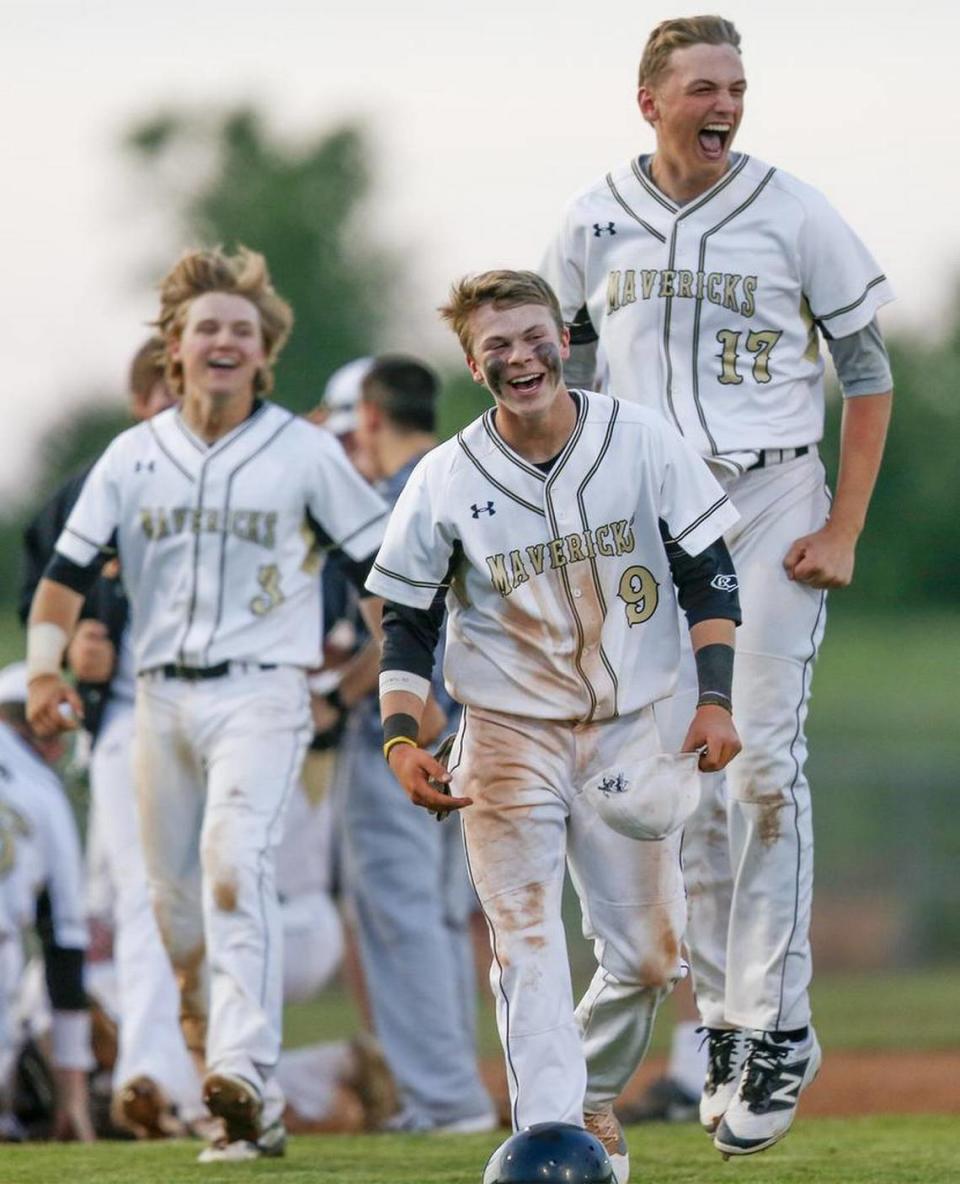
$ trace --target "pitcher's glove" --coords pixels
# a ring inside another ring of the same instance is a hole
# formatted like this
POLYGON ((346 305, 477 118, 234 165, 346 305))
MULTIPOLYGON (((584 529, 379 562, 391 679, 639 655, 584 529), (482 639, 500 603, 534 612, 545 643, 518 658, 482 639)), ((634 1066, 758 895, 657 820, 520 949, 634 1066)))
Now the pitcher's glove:
MULTIPOLYGON (((456 738, 456 733, 451 733, 442 740, 433 754, 435 760, 447 769, 456 738)), ((438 792, 448 796, 452 793, 450 783, 441 782, 431 777, 428 781, 429 786, 438 792)), ((446 810, 430 810, 438 822, 443 822, 450 812, 446 810)))

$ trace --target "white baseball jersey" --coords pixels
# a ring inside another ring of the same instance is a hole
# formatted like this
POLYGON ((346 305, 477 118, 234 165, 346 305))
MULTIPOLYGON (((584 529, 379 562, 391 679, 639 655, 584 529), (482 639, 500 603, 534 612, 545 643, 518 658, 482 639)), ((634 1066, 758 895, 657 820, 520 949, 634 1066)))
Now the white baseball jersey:
POLYGON ((230 660, 312 667, 321 663, 321 623, 318 545, 335 545, 357 560, 376 550, 386 522, 386 505, 357 473, 333 436, 274 404, 263 401, 241 425, 209 446, 190 431, 176 407, 117 436, 92 470, 57 545, 58 553, 84 567, 106 548, 117 545, 131 610, 136 667, 141 671, 169 663, 206 667, 230 660))
POLYGON ((584 304, 605 351, 611 394, 658 409, 703 455, 714 456, 767 448, 799 447, 819 442, 823 429, 823 363, 818 346, 817 328, 834 338, 846 337, 869 324, 878 309, 894 297, 890 285, 862 243, 820 193, 783 172, 743 154, 721 180, 705 193, 682 207, 658 190, 635 159, 574 198, 540 269, 558 295, 565 319, 571 323, 584 304))
POLYGON ((633 712, 671 692, 678 662, 679 634, 674 586, 657 520, 664 519, 672 536, 691 556, 699 553, 737 520, 737 514, 702 460, 659 415, 597 393, 580 392, 576 428, 548 474, 515 453, 496 432, 493 409, 422 459, 400 496, 366 587, 391 601, 425 610, 440 589, 449 586, 445 682, 452 697, 465 705, 551 720, 592 720, 633 712))
POLYGON ((76 821, 58 778, 37 754, 8 726, 0 721, 0 882, 8 924, 21 929, 34 923, 37 896, 45 885, 49 892, 56 944, 70 948, 86 948, 87 941, 81 847, 76 821))

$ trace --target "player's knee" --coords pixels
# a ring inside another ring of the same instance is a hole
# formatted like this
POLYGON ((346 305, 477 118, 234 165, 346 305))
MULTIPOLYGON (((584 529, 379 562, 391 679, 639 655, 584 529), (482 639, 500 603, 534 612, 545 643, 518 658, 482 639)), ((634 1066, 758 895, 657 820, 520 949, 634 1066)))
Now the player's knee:
POLYGON ((633 921, 627 925, 623 940, 605 941, 602 959, 603 969, 622 984, 644 990, 669 991, 680 976, 683 964, 681 956, 682 920, 674 903, 634 909, 633 921))

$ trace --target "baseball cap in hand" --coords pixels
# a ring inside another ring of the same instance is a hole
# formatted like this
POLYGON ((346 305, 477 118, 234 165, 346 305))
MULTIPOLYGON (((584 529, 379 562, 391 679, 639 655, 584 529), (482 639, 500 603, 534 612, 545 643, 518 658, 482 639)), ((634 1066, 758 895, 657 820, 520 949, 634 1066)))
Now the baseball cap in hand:
POLYGON ((631 766, 607 768, 585 783, 584 792, 605 823, 619 833, 637 840, 656 841, 681 828, 696 808, 700 797, 698 765, 700 752, 661 753, 631 766))

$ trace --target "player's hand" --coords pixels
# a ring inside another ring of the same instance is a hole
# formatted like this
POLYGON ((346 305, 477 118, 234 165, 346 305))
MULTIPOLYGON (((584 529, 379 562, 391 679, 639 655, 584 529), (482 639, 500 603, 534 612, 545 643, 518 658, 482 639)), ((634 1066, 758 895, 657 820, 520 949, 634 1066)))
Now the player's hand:
POLYGON ((31 679, 28 685, 27 718, 31 728, 42 738, 53 736, 61 732, 75 730, 83 718, 83 704, 75 689, 57 675, 45 674, 31 679))
POLYGON ((705 705, 697 708, 680 751, 689 752, 704 748, 698 764, 702 772, 715 772, 723 769, 740 752, 742 745, 731 715, 725 708, 715 705, 705 705))
POLYGON ((84 619, 79 622, 67 649, 67 661, 78 681, 94 683, 106 683, 112 677, 116 660, 116 652, 106 627, 102 622, 91 619, 84 619))
POLYGON ((89 1093, 86 1073, 79 1069, 56 1069, 54 1073, 57 1094, 53 1125, 53 1138, 62 1141, 94 1142, 96 1137, 91 1118, 89 1093))
POLYGON ((796 540, 790 548, 783 562, 788 578, 818 589, 826 589, 846 587, 852 582, 857 536, 829 523, 818 531, 796 540))
POLYGON ((408 796, 414 804, 440 813, 461 809, 472 804, 472 799, 452 796, 432 787, 429 783, 429 779, 445 785, 451 780, 451 775, 442 764, 424 749, 407 744, 397 744, 390 750, 388 762, 392 771, 408 796))

